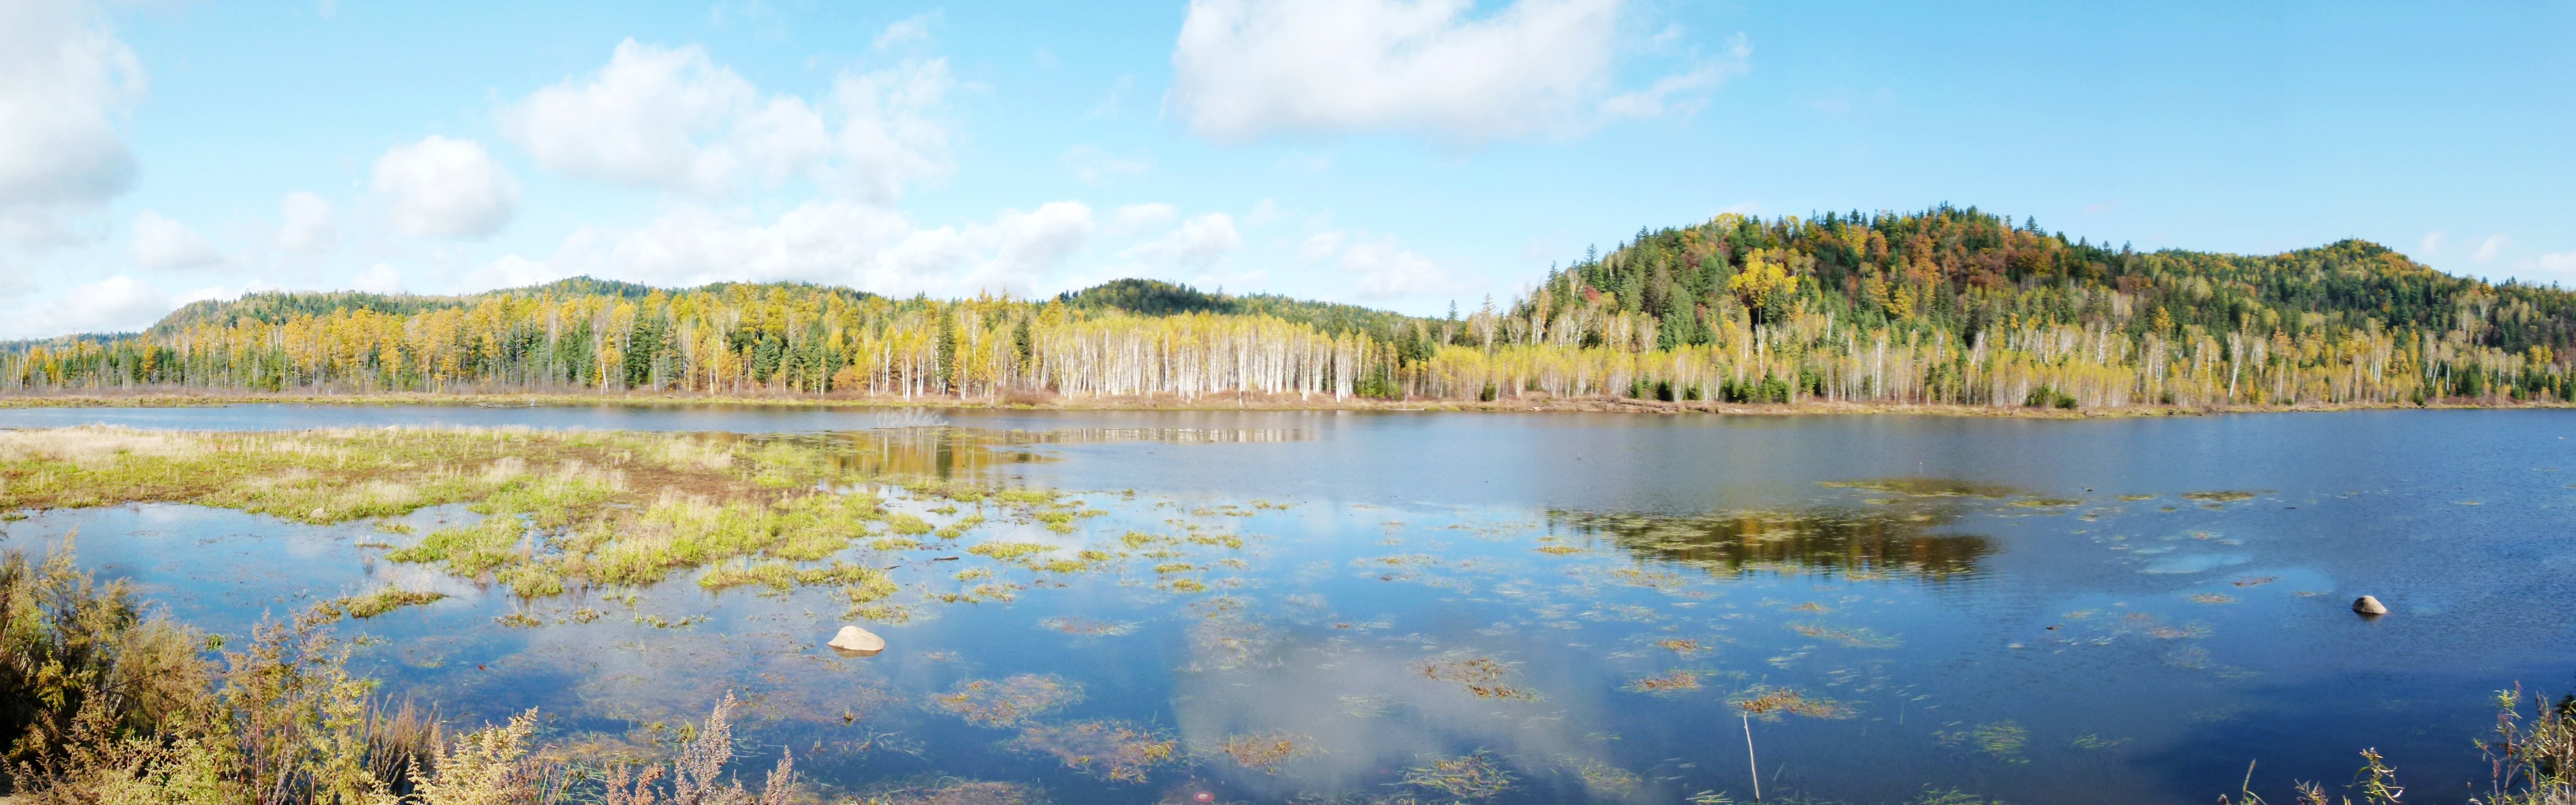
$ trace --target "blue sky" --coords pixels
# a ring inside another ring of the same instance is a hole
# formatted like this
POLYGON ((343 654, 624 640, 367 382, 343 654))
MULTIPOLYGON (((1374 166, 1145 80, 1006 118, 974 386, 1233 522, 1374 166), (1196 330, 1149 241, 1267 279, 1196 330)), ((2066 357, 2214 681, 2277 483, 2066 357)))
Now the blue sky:
POLYGON ((2096 241, 2261 254, 2361 236, 2458 274, 2576 282, 2576 3, 1877 3, 1606 0, 1221 0, 1090 3, 461 3, 0 0, 0 339, 139 328, 183 302, 277 288, 463 293, 581 274, 676 286, 724 280, 805 280, 893 294, 1052 293, 1115 277, 1142 276, 1431 313, 1508 298, 1550 267, 1649 227, 1689 224, 1729 210, 1775 215, 1973 204, 2096 241))

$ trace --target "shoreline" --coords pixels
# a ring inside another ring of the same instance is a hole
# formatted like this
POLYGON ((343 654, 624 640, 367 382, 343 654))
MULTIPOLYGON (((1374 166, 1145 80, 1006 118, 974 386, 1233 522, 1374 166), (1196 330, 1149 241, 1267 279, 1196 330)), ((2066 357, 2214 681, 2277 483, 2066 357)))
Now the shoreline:
POLYGON ((1015 395, 998 399, 927 397, 585 392, 496 393, 477 392, 317 393, 248 393, 140 391, 77 394, 0 394, 0 409, 65 408, 176 408, 245 405, 444 406, 501 408, 622 406, 643 408, 706 406, 877 409, 965 409, 1043 411, 1305 411, 1684 414, 1734 416, 1853 415, 1907 415, 2052 419, 2129 418, 2251 413, 2329 412, 2408 409, 2437 410, 2567 409, 2570 404, 2517 402, 2490 404, 2471 402, 2197 406, 2144 405, 2116 408, 2062 409, 1951 404, 1820 401, 1750 404, 1701 401, 1673 402, 1605 396, 1563 398, 1529 397, 1492 401, 1299 398, 1294 395, 1212 395, 1189 398, 1168 395, 1105 397, 1015 395))

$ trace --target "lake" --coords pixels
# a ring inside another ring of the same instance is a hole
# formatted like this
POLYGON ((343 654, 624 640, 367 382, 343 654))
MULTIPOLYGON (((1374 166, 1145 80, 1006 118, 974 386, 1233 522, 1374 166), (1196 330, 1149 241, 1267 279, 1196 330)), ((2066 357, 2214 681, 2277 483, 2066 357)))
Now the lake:
MULTIPOLYGON (((389 580, 455 597, 347 625, 363 670, 453 720, 476 724, 539 707, 551 740, 611 747, 699 717, 728 691, 747 704, 742 734, 763 758, 793 749, 800 769, 836 791, 969 780, 1018 783, 1062 803, 1170 801, 1676 801, 1706 792, 1769 800, 1904 802, 1950 789, 2012 802, 2205 803, 2251 774, 2257 793, 2287 802, 2292 779, 2344 785, 2367 747, 2387 755, 2416 802, 2460 802, 2487 773, 2476 749, 2498 688, 2576 692, 2575 419, 2560 411, 2399 411, 2076 420, 1883 416, 1688 416, 1359 412, 1013 412, 723 408, 235 406, 206 408, 0 410, 0 428, 109 423, 141 428, 258 430, 409 425, 877 435, 889 466, 986 483, 1063 490, 1096 512, 1068 532, 998 521, 965 538, 1137 547, 1154 561, 989 590, 929 560, 896 571, 917 606, 908 622, 866 624, 891 644, 882 655, 846 658, 820 646, 845 621, 829 590, 705 592, 690 574, 651 588, 518 601, 497 585, 384 560, 392 529, 368 522, 323 527, 181 504, 44 512, 0 525, 0 546, 37 550, 74 532, 83 563, 132 580, 184 622, 237 635, 258 619, 389 580), (1121 766, 1112 758, 1145 739, 1174 741, 1177 758, 1121 766), (2361 593, 2387 601, 2391 615, 2364 620, 2348 608, 2361 593)), ((450 506, 401 518, 419 529, 477 517, 450 506)), ((971 517, 896 493, 890 506, 934 518, 971 517)))

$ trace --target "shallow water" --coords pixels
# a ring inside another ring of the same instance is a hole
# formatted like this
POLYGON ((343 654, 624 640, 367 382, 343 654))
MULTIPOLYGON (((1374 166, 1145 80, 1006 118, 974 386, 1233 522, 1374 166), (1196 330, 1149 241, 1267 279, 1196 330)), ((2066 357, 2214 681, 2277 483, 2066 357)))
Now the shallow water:
MULTIPOLYGON (((83 561, 135 579, 184 620, 221 631, 391 578, 458 596, 349 626, 388 640, 361 653, 366 670, 468 722, 542 707, 560 740, 608 739, 699 716, 728 689, 754 704, 748 736, 834 787, 943 776, 1029 783, 1059 802, 1120 802, 1209 791, 1222 800, 1449 798, 1411 770, 1478 752, 1513 781, 1494 801, 1671 801, 1707 790, 1751 799, 1739 697, 1794 688, 1829 712, 1751 721, 1766 796, 1891 803, 1947 788, 2018 802, 2208 802, 2255 766, 2256 791, 2285 801, 2290 779, 2348 781, 2360 748, 2378 747, 2426 802, 2457 801, 2485 772, 2470 742, 2491 723, 2491 691, 2515 683, 2554 693, 2576 688, 2576 580, 2567 413, 2432 411, 2059 421, 1868 416, 1755 418, 1303 412, 939 412, 973 444, 939 440, 907 468, 1068 489, 1102 512, 1068 535, 999 517, 958 542, 1012 538, 1079 548, 1137 532, 1172 537, 1171 556, 1011 592, 1011 601, 921 605, 910 624, 873 626, 893 647, 875 658, 841 658, 820 647, 846 608, 827 591, 706 593, 684 576, 627 601, 595 593, 526 604, 476 583, 382 560, 375 523, 314 527, 184 505, 41 513, 0 530, 0 546, 35 546, 77 529, 83 561), (1105 719, 1178 741, 1188 757, 1121 782, 1061 762, 1062 726, 1105 719), (1018 674, 1045 675, 1056 704, 1007 727, 938 697, 964 691, 971 706, 1018 674), (1299 751, 1266 772, 1227 757, 1248 736, 1288 740, 1299 751), (2365 622, 2346 608, 2362 592, 2389 602, 2393 615, 2365 622), (549 624, 515 629, 493 619, 517 610, 549 624)), ((148 428, 283 428, 401 424, 816 432, 927 425, 921 415, 835 410, 245 406, 213 409, 0 410, 0 428, 107 422, 148 428)), ((952 565, 920 562, 897 573, 930 593, 965 590, 952 565)), ((471 520, 463 510, 429 510, 412 521, 471 520)))

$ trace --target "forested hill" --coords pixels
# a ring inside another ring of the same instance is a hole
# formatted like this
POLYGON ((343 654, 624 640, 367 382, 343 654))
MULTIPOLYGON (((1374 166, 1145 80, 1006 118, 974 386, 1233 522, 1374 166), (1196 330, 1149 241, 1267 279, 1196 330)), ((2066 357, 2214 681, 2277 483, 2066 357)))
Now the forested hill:
POLYGON ((2536 346, 2561 351, 2576 334, 2576 295, 2553 287, 2490 283, 2443 274, 2377 244, 2353 239, 2266 257, 2168 250, 2143 253, 2054 234, 1975 210, 1939 209, 1911 215, 1832 213, 1813 219, 1724 216, 1698 226, 1640 233, 1611 253, 1555 273, 1513 312, 1526 316, 1540 307, 1599 306, 1599 310, 1641 313, 1658 319, 1658 346, 1707 342, 1709 320, 1738 314, 1756 322, 1784 319, 1797 309, 1841 313, 1859 323, 1911 324, 1974 339, 1980 332, 2032 323, 2109 323, 2134 338, 2159 333, 2180 337, 2188 330, 2262 337, 2367 328, 2461 331, 2467 343, 2520 354, 2536 346))
POLYGON ((1845 213, 1766 219, 1726 214, 1694 226, 1652 231, 1545 276, 1526 297, 1439 319, 1267 295, 1225 295, 1149 280, 1122 280, 1044 300, 893 298, 810 284, 724 284, 676 290, 586 279, 452 298, 348 293, 265 294, 186 307, 145 333, 0 345, 0 389, 182 388, 321 391, 576 390, 936 396, 970 398, 1229 394, 1490 400, 1604 395, 1731 403, 1835 402, 2080 407, 2561 402, 2576 396, 2565 353, 2576 332, 2576 296, 2559 289, 2446 276, 2378 245, 2353 240, 2266 257, 2114 248, 1976 210, 1941 207, 1917 213, 1845 213))

